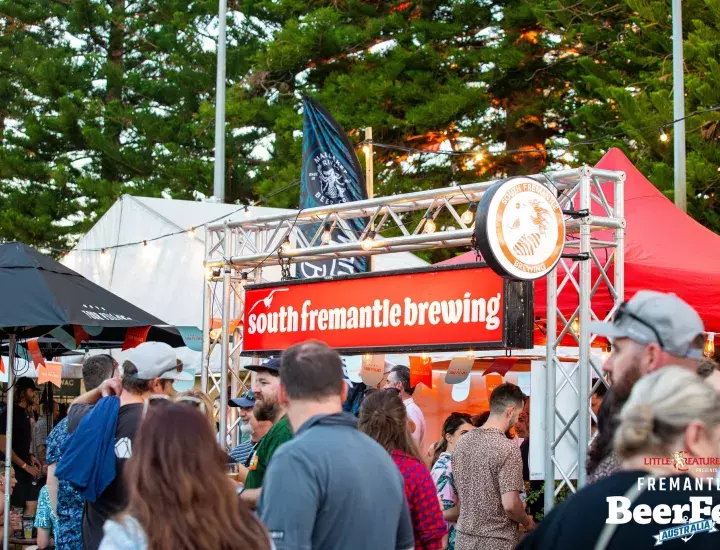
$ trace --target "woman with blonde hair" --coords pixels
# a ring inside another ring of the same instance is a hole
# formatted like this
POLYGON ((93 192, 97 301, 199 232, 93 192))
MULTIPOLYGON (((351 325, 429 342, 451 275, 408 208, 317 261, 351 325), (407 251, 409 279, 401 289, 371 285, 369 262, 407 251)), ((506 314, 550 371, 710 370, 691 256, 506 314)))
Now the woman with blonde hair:
POLYGON ((713 479, 720 449, 720 397, 701 377, 685 368, 672 366, 663 368, 642 378, 635 384, 628 400, 621 411, 614 442, 622 470, 580 490, 577 494, 555 508, 518 547, 560 550, 595 549, 651 549, 661 542, 674 549, 682 536, 688 539, 681 547, 685 550, 717 548, 720 538, 709 529, 715 525, 709 514, 712 507, 720 504, 720 493, 713 479), (708 499, 709 507, 696 515, 691 499, 708 499))
POLYGON ((206 417, 213 428, 215 427, 215 420, 213 402, 207 394, 197 389, 192 389, 178 394, 175 399, 176 402, 185 403, 192 405, 199 409, 206 417))

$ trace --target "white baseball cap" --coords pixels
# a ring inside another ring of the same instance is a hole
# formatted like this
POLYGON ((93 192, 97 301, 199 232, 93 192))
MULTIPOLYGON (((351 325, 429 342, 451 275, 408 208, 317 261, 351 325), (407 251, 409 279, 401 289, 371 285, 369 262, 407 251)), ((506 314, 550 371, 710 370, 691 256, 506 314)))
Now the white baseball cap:
POLYGON ((165 343, 159 342, 145 342, 130 350, 125 355, 125 361, 130 361, 137 369, 137 373, 132 377, 142 380, 152 380, 156 378, 178 381, 193 381, 193 375, 183 372, 183 363, 177 359, 175 351, 172 347, 165 343))

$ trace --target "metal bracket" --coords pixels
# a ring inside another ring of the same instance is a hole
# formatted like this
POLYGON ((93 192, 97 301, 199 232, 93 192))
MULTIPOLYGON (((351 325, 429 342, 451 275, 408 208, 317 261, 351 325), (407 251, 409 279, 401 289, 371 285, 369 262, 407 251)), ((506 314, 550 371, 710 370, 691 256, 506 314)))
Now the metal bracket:
POLYGON ((584 218, 590 215, 590 211, 587 209, 574 210, 570 209, 566 210, 565 209, 561 211, 563 214, 572 218, 577 219, 584 218))

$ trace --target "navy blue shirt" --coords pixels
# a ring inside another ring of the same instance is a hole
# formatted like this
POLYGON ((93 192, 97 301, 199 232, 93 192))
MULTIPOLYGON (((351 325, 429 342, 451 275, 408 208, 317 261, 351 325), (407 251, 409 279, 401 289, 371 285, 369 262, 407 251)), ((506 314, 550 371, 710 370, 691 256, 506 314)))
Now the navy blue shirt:
POLYGON ((376 442, 356 429, 357 418, 347 413, 314 416, 297 431, 294 438, 280 447, 274 455, 265 477, 258 507, 260 518, 265 523, 278 550, 367 550, 406 550, 414 548, 413 530, 401 475, 389 454, 376 442))

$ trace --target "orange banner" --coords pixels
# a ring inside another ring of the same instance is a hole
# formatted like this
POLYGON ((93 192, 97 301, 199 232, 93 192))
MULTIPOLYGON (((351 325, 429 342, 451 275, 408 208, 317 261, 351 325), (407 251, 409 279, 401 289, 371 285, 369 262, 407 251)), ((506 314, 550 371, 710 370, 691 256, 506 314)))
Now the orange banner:
MULTIPOLYGON (((231 319, 229 322, 229 332, 231 333, 235 331, 238 327, 242 325, 242 319, 231 319)), ((222 319, 217 318, 213 318, 211 325, 211 330, 218 329, 222 329, 222 319)))
POLYGON ((0 355, 0 373, 5 373, 5 366, 2 358, 0 355))
POLYGON ((136 347, 140 344, 146 342, 147 335, 150 329, 150 326, 146 326, 142 327, 131 327, 127 329, 125 339, 123 343, 122 351, 136 347))
POLYGON ((409 356, 410 366, 410 385, 414 387, 421 382, 429 388, 432 388, 432 360, 428 357, 409 356))
POLYGON ((48 362, 38 367, 38 383, 41 384, 46 382, 50 382, 59 388, 61 387, 61 379, 62 367, 61 363, 53 362, 48 362))
POLYGON ((81 325, 73 325, 74 334, 75 340, 75 344, 76 348, 79 348, 82 342, 89 342, 90 338, 88 334, 81 325))
POLYGON ((37 339, 32 339, 27 341, 27 347, 33 362, 34 366, 37 367, 40 365, 44 365, 45 362, 40 351, 39 345, 37 339))
POLYGON ((485 377, 486 376, 492 373, 497 373, 504 377, 511 368, 518 362, 518 358, 514 357, 502 357, 494 360, 492 364, 484 373, 485 377))

